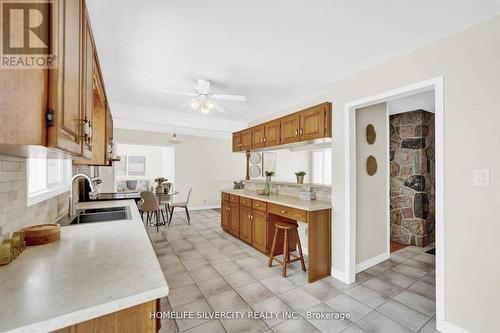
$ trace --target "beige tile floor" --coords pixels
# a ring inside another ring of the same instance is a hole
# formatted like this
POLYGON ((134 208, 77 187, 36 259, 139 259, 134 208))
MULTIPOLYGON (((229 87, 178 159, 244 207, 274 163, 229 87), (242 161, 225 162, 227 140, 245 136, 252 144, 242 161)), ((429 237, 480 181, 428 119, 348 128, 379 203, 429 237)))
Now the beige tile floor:
POLYGON ((245 318, 235 319, 163 319, 161 332, 201 332, 205 333, 220 332, 373 332, 395 333, 400 332, 435 332, 435 283, 434 256, 425 253, 428 248, 407 247, 392 254, 390 259, 358 274, 356 283, 349 285, 330 277, 311 284, 307 284, 307 273, 301 271, 297 263, 289 268, 287 279, 282 277, 279 267, 268 268, 266 256, 220 229, 220 213, 213 210, 191 212, 191 226, 187 225, 184 214, 176 212, 171 226, 161 227, 158 233, 154 227, 148 230, 160 263, 170 288, 170 295, 162 301, 162 311, 174 311, 178 313, 185 311, 209 313, 216 311, 269 312, 294 312, 298 316, 294 319, 285 319, 281 316, 262 319, 245 318), (349 312, 351 320, 319 319, 307 318, 307 313, 322 313, 349 312))

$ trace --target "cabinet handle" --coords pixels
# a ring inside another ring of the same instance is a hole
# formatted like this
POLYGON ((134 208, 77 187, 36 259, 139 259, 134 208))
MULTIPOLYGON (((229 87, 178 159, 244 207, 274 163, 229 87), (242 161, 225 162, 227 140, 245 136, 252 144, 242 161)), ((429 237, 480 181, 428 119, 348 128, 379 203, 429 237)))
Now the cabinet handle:
POLYGON ((298 136, 298 132, 299 131, 295 130, 295 136, 298 136))
POLYGON ((263 139, 264 139, 264 142, 268 141, 267 140, 265 136, 263 139))
POLYGON ((251 217, 251 220, 255 219, 254 218, 253 214, 251 217))
POLYGON ((281 213, 286 213, 286 211, 285 210, 281 210, 281 213))
POLYGON ((299 133, 302 135, 303 133, 303 129, 300 129, 299 133))
POLYGON ((256 203, 256 207, 259 207, 261 205, 257 204, 256 203))

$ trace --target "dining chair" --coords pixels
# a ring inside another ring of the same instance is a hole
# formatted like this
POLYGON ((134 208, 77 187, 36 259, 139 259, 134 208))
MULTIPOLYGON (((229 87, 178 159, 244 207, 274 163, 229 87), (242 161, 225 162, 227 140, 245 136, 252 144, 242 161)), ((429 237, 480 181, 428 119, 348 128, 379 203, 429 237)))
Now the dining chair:
POLYGON ((149 224, 153 226, 156 226, 158 232, 159 231, 160 219, 160 213, 165 222, 165 217, 164 217, 162 209, 161 209, 156 195, 152 192, 146 191, 140 192, 142 203, 140 207, 141 211, 141 218, 146 211, 147 215, 145 225, 149 224), (156 223, 153 225, 151 224, 151 220, 154 215, 156 218, 156 223))
POLYGON ((173 216, 174 208, 184 208, 185 210, 188 223, 190 226, 190 217, 188 209, 188 205, 192 189, 190 187, 186 200, 182 202, 178 202, 170 203, 170 216, 169 223, 170 225, 173 216))

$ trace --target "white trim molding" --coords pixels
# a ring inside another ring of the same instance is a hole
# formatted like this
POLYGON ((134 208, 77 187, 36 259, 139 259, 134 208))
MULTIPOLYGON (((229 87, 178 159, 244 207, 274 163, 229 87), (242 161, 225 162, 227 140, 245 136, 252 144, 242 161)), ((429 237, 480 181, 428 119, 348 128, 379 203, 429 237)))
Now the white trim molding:
POLYGON ((378 264, 390 258, 390 252, 386 252, 381 254, 364 261, 356 265, 356 273, 358 273, 378 264))
POLYGON ((331 271, 331 276, 343 282, 347 281, 346 280, 346 276, 344 272, 334 268, 332 268, 331 271))
POLYGON ((444 324, 444 332, 447 333, 468 333, 470 332, 462 328, 451 323, 452 322, 445 321, 444 324))
POLYGON ((443 77, 437 77, 428 80, 415 83, 345 104, 344 130, 346 139, 345 148, 345 199, 346 225, 344 237, 345 241, 345 277, 344 282, 351 283, 355 282, 356 268, 356 160, 356 110, 363 107, 404 97, 427 91, 434 91, 435 97, 435 127, 436 139, 435 143, 436 169, 436 267, 436 318, 437 328, 440 332, 445 330, 445 260, 444 209, 444 110, 443 77))

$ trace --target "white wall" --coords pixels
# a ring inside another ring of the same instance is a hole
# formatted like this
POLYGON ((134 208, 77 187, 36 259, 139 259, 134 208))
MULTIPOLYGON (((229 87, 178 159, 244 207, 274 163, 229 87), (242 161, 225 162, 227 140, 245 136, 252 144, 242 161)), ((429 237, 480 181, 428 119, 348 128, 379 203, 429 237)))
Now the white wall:
MULTIPOLYGON (((305 182, 309 182, 311 170, 311 153, 308 151, 291 151, 288 149, 282 149, 268 152, 276 154, 276 175, 272 179, 273 181, 296 182, 295 172, 303 170, 306 171, 305 182)), ((245 168, 245 162, 244 160, 242 167, 245 168)), ((264 179, 264 175, 259 178, 264 179)))
POLYGON ((345 145, 344 116, 345 104, 414 83, 442 76, 444 81, 444 153, 445 259, 445 320, 470 332, 500 332, 500 252, 496 246, 500 232, 500 181, 500 155, 497 148, 500 144, 500 133, 497 128, 500 120, 500 15, 491 20, 341 80, 334 83, 330 92, 266 117, 271 119, 320 102, 329 101, 334 102, 333 117, 333 174, 332 185, 333 225, 332 240, 334 269, 342 273, 345 267, 345 229, 348 224, 344 213, 346 190, 344 185, 345 165, 345 145), (490 186, 473 186, 473 170, 479 168, 490 168, 490 186))
POLYGON ((245 153, 232 153, 232 143, 231 139, 225 139, 190 136, 179 136, 181 143, 174 145, 168 143, 171 135, 157 132, 148 132, 120 129, 114 129, 114 137, 117 142, 126 143, 173 146, 175 150, 175 180, 174 187, 182 193, 174 200, 181 200, 186 195, 189 188, 193 187, 190 203, 191 208, 211 207, 220 205, 220 190, 232 188, 234 181, 245 177, 245 153))
POLYGON ((387 215, 388 211, 387 202, 388 191, 387 186, 387 173, 388 169, 387 160, 387 142, 386 113, 387 103, 381 103, 363 108, 356 110, 356 201, 357 205, 356 214, 356 264, 361 264, 361 271, 371 266, 365 264, 369 260, 378 257, 388 259, 390 253, 387 253, 388 235, 387 215), (375 157, 378 167, 376 173, 371 176, 366 173, 366 160, 370 155, 375 157), (368 144, 366 140, 366 128, 368 124, 372 124, 376 132, 376 141, 372 144, 368 144))
POLYGON ((145 156, 145 175, 115 175, 116 181, 125 180, 133 180, 140 179, 149 181, 150 186, 154 186, 154 179, 160 176, 165 177, 175 184, 175 147, 168 147, 152 145, 142 145, 118 143, 116 149, 117 155, 136 156, 145 156))

